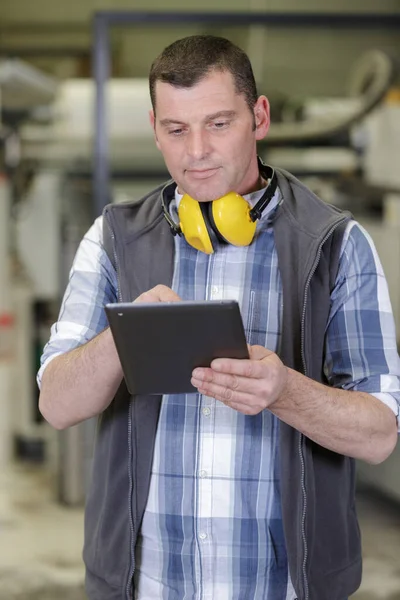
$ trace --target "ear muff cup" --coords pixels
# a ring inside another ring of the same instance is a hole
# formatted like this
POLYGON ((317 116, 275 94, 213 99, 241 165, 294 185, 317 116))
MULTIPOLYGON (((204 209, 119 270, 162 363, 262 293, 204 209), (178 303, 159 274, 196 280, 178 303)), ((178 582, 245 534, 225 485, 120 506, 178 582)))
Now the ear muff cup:
POLYGON ((256 222, 250 218, 250 207, 246 200, 238 194, 232 192, 212 202, 199 202, 187 195, 184 195, 179 205, 178 212, 181 230, 187 242, 198 250, 208 254, 212 254, 219 240, 237 246, 246 246, 251 244, 256 230, 256 222))
POLYGON ((228 243, 237 246, 247 246, 251 244, 256 230, 256 222, 251 219, 250 214, 250 207, 247 201, 237 193, 232 192, 212 202, 211 212, 213 225, 222 238, 228 243))
POLYGON ((187 242, 196 249, 207 254, 212 254, 214 251, 212 240, 210 236, 210 229, 214 238, 216 237, 208 221, 206 214, 202 209, 201 204, 189 196, 184 195, 179 205, 178 213, 180 228, 187 242))

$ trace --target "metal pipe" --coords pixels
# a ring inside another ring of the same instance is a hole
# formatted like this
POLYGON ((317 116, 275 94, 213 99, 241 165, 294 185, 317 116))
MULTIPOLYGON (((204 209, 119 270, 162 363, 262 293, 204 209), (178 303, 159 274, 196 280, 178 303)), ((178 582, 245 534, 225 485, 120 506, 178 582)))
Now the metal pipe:
POLYGON ((365 13, 303 12, 282 12, 248 11, 222 12, 218 11, 212 12, 186 12, 172 11, 168 12, 124 11, 103 11, 96 13, 95 18, 100 17, 106 22, 108 26, 135 24, 157 24, 204 23, 227 26, 260 24, 273 26, 292 27, 319 27, 323 26, 345 28, 396 28, 400 26, 400 12, 388 13, 365 13))
POLYGON ((13 368, 13 350, 11 346, 13 339, 13 331, 11 325, 11 293, 10 288, 11 284, 10 269, 9 244, 10 202, 10 189, 8 180, 4 173, 0 172, 0 467, 6 466, 11 458, 11 392, 13 368))
POLYGON ((93 181, 93 207, 94 217, 100 215, 104 207, 109 201, 108 129, 107 110, 106 86, 110 73, 110 59, 109 40, 108 21, 100 14, 95 16, 93 25, 94 33, 93 58, 95 87, 96 91, 95 106, 95 119, 93 181))

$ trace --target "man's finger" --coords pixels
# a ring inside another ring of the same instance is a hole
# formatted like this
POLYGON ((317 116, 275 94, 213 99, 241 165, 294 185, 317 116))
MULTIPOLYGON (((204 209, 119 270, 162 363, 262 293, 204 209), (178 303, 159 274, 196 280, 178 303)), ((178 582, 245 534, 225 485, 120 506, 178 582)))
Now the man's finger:
POLYGON ((249 346, 249 353, 250 359, 255 360, 261 360, 274 353, 262 346, 256 345, 253 346, 249 346))
POLYGON ((266 376, 265 364, 263 364, 260 360, 238 359, 231 359, 219 358, 212 361, 211 368, 218 372, 235 375, 242 377, 259 379, 266 376))
MULTIPOLYGON (((255 397, 251 394, 239 391, 234 391, 228 388, 219 386, 215 384, 211 384, 206 387, 199 386, 198 391, 199 393, 213 398, 229 406, 234 405, 248 406, 250 409, 254 409, 255 397)), ((258 407, 258 413, 262 408, 258 407)))
POLYGON ((192 383, 195 387, 205 389, 211 392, 211 386, 215 385, 221 388, 228 388, 234 391, 242 391, 251 394, 256 395, 261 393, 260 384, 260 379, 246 378, 235 375, 215 372, 211 369, 207 368, 198 368, 193 371, 192 378, 192 383))
POLYGON ((164 285, 160 284, 151 290, 159 299, 159 301, 164 302, 177 301, 181 301, 181 298, 170 288, 164 285))
POLYGON ((141 294, 133 303, 140 303, 171 302, 177 302, 182 300, 173 290, 168 287, 164 285, 158 285, 153 288, 141 294))

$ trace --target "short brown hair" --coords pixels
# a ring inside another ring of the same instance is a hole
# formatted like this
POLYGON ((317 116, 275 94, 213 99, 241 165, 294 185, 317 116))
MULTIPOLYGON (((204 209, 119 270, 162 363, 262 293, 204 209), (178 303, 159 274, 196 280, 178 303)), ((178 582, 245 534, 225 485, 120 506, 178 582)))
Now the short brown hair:
POLYGON ((156 108, 155 86, 157 81, 168 83, 176 87, 189 88, 200 82, 209 72, 214 70, 230 72, 233 77, 237 94, 243 94, 251 112, 252 112, 258 97, 254 75, 250 61, 246 53, 227 39, 210 35, 194 35, 177 40, 167 47, 163 51, 154 61, 150 69, 149 80, 151 100, 154 112, 156 108))

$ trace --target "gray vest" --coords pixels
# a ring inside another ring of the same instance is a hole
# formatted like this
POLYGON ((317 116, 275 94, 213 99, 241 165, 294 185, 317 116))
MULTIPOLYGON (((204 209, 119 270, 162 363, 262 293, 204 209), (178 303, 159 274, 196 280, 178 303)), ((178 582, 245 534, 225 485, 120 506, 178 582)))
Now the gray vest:
MULTIPOLYGON (((361 579, 361 546, 355 507, 355 467, 354 460, 323 448, 281 421, 280 439, 282 511, 290 574, 299 600, 344 600, 359 587, 361 579)), ((123 382, 112 403, 99 418, 94 458, 93 477, 86 505, 84 558, 86 566, 86 590, 90 600, 128 600, 132 598, 132 580, 135 567, 135 546, 147 500, 161 397, 130 397, 123 382)), ((283 288, 283 323, 280 356, 284 364, 318 381, 325 383, 323 372, 325 330, 330 308, 330 297, 335 281, 343 233, 349 216, 321 201, 289 173, 277 169, 278 182, 284 201, 277 210, 274 222, 274 233, 283 288)), ((120 301, 131 301, 143 292, 161 283, 171 287, 174 261, 174 241, 161 210, 161 186, 137 203, 107 206, 104 213, 104 245, 117 272, 120 301)))

